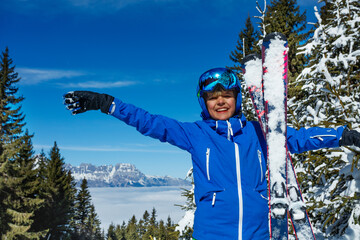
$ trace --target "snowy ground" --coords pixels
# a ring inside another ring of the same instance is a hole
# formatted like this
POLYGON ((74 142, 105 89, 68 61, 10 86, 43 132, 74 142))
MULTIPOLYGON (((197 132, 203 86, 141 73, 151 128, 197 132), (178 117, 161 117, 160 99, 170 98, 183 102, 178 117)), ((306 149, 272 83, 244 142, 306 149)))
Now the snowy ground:
POLYGON ((174 223, 176 223, 183 217, 185 213, 180 207, 174 206, 174 204, 184 204, 186 199, 187 198, 181 196, 182 190, 178 187, 151 187, 147 188, 89 188, 92 197, 92 201, 95 206, 96 211, 101 221, 101 227, 107 231, 108 227, 112 222, 115 224, 122 224, 123 221, 127 222, 134 214, 138 220, 141 218, 146 209, 150 214, 154 206, 157 211, 157 221, 162 220, 166 221, 169 215, 174 223))

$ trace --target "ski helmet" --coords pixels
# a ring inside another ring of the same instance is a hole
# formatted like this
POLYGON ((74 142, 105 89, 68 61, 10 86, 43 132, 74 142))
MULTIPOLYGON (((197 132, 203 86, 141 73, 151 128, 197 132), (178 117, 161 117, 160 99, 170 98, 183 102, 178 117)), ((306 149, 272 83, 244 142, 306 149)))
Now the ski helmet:
POLYGON ((200 76, 199 81, 197 88, 197 95, 199 103, 202 109, 202 116, 206 119, 210 118, 210 115, 207 109, 206 105, 206 101, 204 98, 204 92, 210 92, 214 90, 216 86, 220 86, 222 88, 226 90, 234 90, 237 92, 236 105, 235 114, 239 114, 241 110, 241 106, 242 100, 241 94, 239 94, 241 90, 241 85, 239 80, 235 73, 231 70, 226 68, 214 68, 207 71, 200 76))

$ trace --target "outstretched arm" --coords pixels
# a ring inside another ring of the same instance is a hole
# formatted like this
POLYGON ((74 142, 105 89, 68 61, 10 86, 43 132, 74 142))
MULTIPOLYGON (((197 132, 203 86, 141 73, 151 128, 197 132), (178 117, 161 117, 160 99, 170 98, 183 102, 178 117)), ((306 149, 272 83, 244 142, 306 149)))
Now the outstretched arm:
POLYGON ((336 129, 328 128, 313 127, 308 129, 302 128, 298 130, 288 127, 287 131, 288 131, 287 137, 288 147, 291 153, 300 153, 305 151, 321 149, 322 148, 332 148, 342 146, 355 146, 360 147, 360 133, 354 130, 351 130, 344 126, 336 129))
POLYGON ((311 150, 315 150, 323 148, 330 148, 339 147, 339 141, 341 137, 345 127, 340 127, 336 129, 315 127, 309 128, 302 128, 298 130, 288 127, 287 130, 287 137, 288 147, 291 153, 299 153, 311 150))
POLYGON ((152 137, 158 139, 163 142, 167 142, 171 144, 179 147, 185 150, 189 151, 191 147, 191 142, 189 137, 191 134, 191 123, 182 123, 174 119, 169 118, 161 115, 157 115, 151 114, 143 109, 137 107, 131 104, 127 104, 116 98, 115 97, 114 104, 110 107, 111 115, 123 121, 127 124, 136 128, 143 135, 152 137))
POLYGON ((181 123, 176 120, 168 118, 164 116, 151 114, 144 110, 133 105, 124 103, 120 100, 111 96, 88 91, 73 91, 64 95, 65 103, 66 107, 71 111, 73 115, 85 112, 89 110, 100 110, 104 113, 110 114, 123 121, 127 124, 136 128, 141 134, 158 139, 163 142, 167 142, 188 151, 192 148, 190 140, 188 137, 191 133, 189 126, 191 124, 181 123))

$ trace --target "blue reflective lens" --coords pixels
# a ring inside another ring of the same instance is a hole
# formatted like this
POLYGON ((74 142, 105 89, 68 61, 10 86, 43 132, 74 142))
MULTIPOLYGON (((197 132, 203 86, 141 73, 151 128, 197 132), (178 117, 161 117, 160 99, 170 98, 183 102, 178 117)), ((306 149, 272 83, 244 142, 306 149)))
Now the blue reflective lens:
POLYGON ((215 68, 206 72, 200 76, 199 83, 199 90, 202 91, 211 91, 214 89, 217 84, 221 84, 222 87, 227 90, 233 89, 240 86, 239 85, 236 75, 231 70, 224 68, 215 68))

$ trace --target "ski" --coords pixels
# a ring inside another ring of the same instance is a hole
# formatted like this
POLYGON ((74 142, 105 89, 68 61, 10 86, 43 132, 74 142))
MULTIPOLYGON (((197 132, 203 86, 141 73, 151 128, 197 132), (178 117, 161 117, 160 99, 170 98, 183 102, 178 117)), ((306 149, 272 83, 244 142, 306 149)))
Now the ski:
POLYGON ((262 84, 262 62, 260 56, 256 54, 251 54, 246 56, 243 60, 242 65, 244 79, 250 95, 257 117, 263 133, 265 138, 266 132, 265 111, 265 107, 263 99, 262 84))
POLYGON ((268 174, 269 216, 270 239, 288 239, 288 221, 287 214, 289 203, 286 186, 287 184, 287 145, 286 140, 287 110, 287 55, 288 49, 286 36, 278 33, 271 33, 263 38, 262 51, 263 77, 262 82, 265 107, 266 131, 268 174))
MULTIPOLYGON (((290 214, 293 228, 297 239, 315 239, 315 237, 309 219, 301 193, 300 189, 292 163, 290 154, 287 150, 287 182, 287 191, 289 195, 289 207, 288 211, 290 214)), ((262 91, 262 61, 259 55, 251 54, 244 58, 242 63, 244 79, 250 94, 254 108, 265 137, 266 137, 266 130, 265 107, 262 91)), ((275 239, 273 226, 270 230, 272 238, 275 239)), ((277 220, 272 220, 270 216, 270 224, 279 221, 277 220)), ((287 231, 283 230, 286 239, 287 236, 287 231)), ((280 39, 287 39, 284 37, 280 37, 280 39)), ((279 232, 277 227, 275 232, 279 232)), ((269 205, 270 210, 271 212, 271 205, 269 205)))
POLYGON ((316 240, 310 220, 307 212, 306 207, 296 175, 292 161, 290 153, 288 151, 287 156, 288 156, 287 163, 287 168, 288 172, 287 179, 287 185, 289 200, 289 213, 294 231, 297 240, 302 240, 304 239, 309 240, 316 240))

